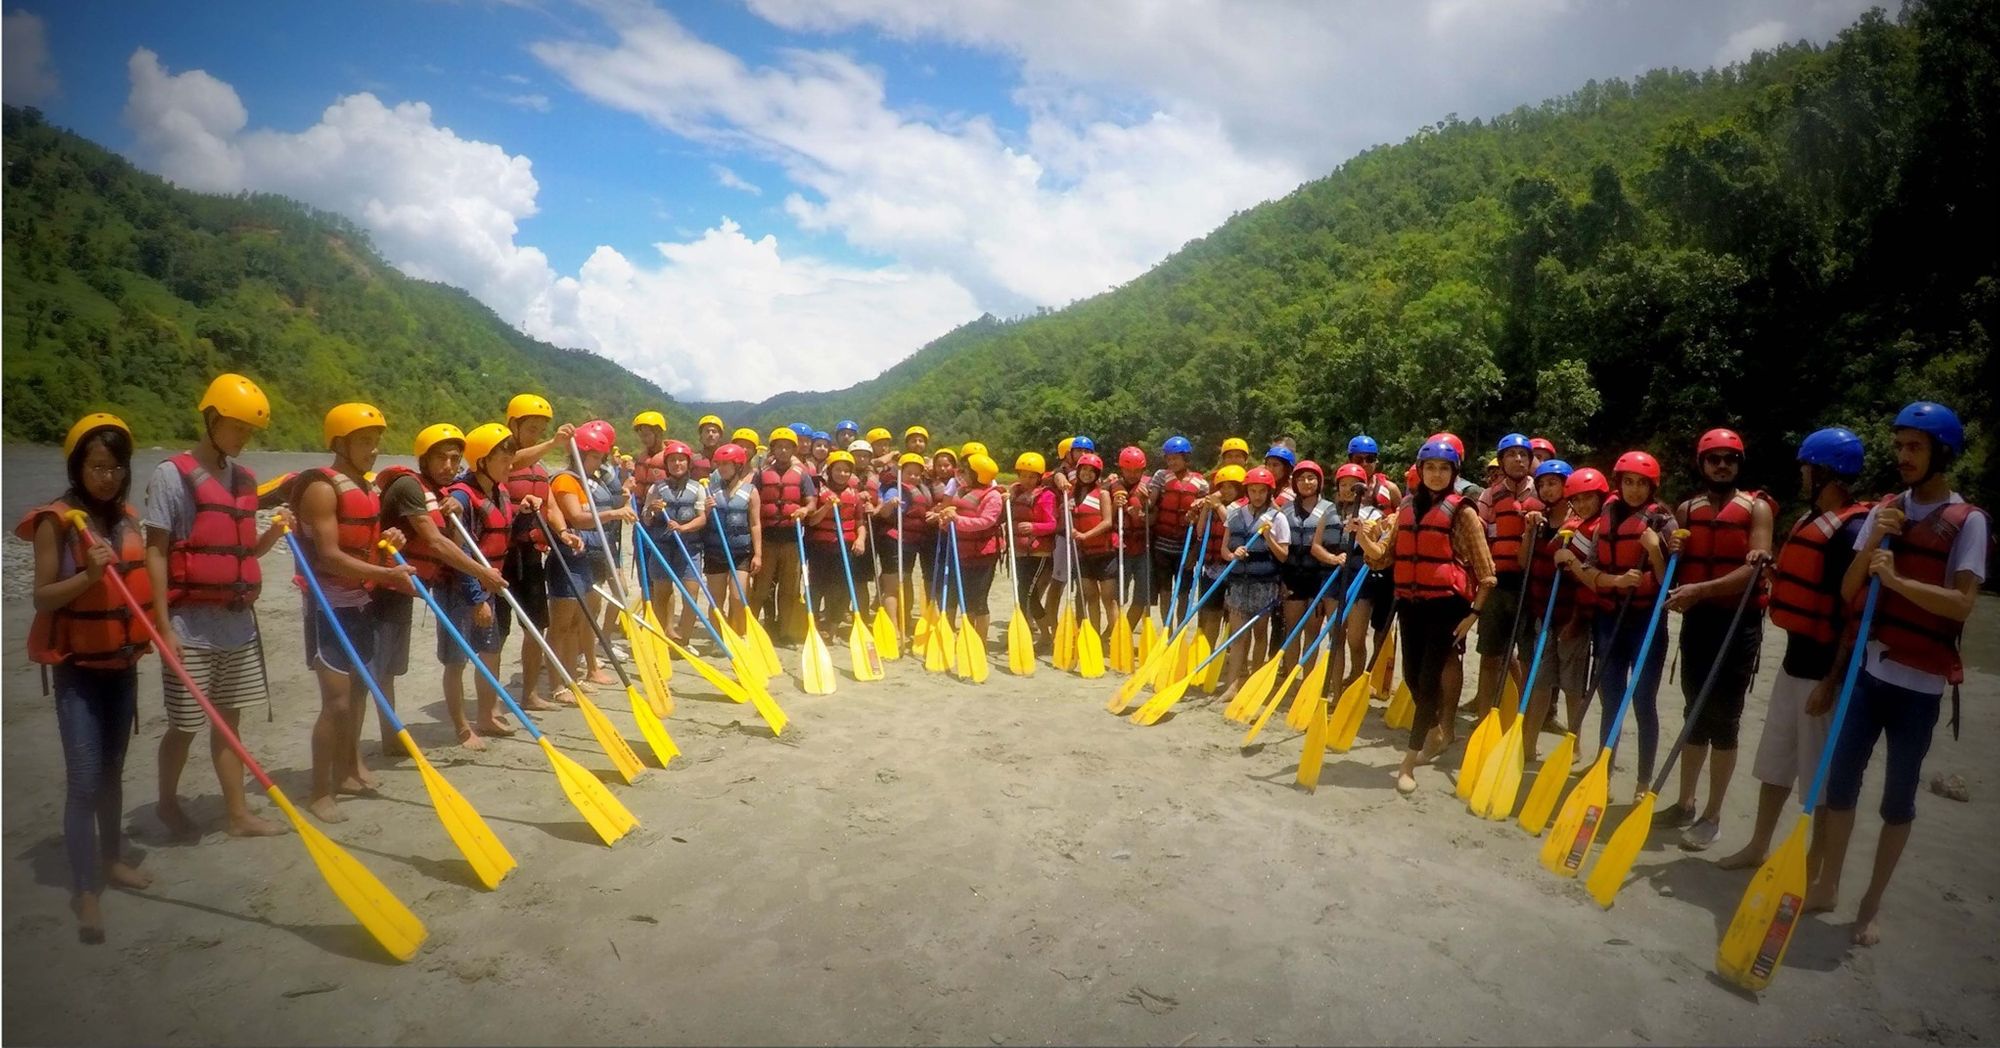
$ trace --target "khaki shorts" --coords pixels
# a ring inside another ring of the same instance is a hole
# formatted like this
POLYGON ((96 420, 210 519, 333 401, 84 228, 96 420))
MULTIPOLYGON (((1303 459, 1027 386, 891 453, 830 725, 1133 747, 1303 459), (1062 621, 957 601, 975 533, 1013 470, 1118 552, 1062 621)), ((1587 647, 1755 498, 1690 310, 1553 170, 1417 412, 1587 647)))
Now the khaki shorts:
POLYGON ((1828 736, 1831 715, 1809 716, 1805 713, 1806 704, 1818 682, 1790 676, 1781 670, 1774 678, 1765 723, 1752 768, 1753 776, 1762 783, 1805 790, 1816 768, 1828 736))

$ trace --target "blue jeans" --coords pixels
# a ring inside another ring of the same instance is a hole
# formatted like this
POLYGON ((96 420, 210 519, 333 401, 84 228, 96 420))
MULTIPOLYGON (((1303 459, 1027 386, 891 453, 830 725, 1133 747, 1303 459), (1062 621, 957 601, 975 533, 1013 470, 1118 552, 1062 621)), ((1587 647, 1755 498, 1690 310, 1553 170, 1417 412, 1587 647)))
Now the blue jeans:
MULTIPOLYGON (((1624 628, 1614 635, 1612 618, 1600 617, 1596 627, 1597 656, 1601 659, 1599 696, 1600 722, 1600 745, 1612 745, 1609 734, 1612 721, 1632 679, 1639 648, 1645 636, 1645 619, 1639 619, 1641 613, 1650 618, 1650 612, 1632 608, 1624 628)), ((1659 739, 1657 696, 1667 657, 1666 625, 1662 614, 1644 666, 1640 667, 1633 693, 1631 715, 1636 721, 1639 748, 1638 778, 1648 782, 1653 775, 1659 739)))
POLYGON ((1941 713, 1943 693, 1923 693, 1888 684, 1862 670, 1834 747, 1826 788, 1825 806, 1833 810, 1851 811, 1857 807, 1865 773, 1878 739, 1886 736, 1886 766, 1879 812, 1886 825, 1902 825, 1914 821, 1922 767, 1941 713))
POLYGON ((65 759, 67 784, 63 823, 66 850, 74 892, 98 894, 103 891, 103 864, 121 858, 122 770, 136 718, 136 669, 94 669, 57 665, 53 673, 57 720, 65 759))

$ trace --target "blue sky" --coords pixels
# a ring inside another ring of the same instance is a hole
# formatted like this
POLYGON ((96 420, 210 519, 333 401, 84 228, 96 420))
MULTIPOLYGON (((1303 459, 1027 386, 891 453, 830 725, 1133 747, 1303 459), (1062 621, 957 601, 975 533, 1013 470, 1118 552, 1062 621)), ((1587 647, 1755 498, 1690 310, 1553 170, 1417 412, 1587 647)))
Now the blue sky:
POLYGON ((1082 298, 1131 278, 1235 211, 1284 194, 1368 145, 1397 140, 1447 113, 1483 116, 1571 90, 1585 79, 1726 62, 1786 41, 1828 38, 1866 7, 1859 1, 1438 0, 1373 4, 1132 0, 751 0, 663 5, 646 0, 164 4, 29 0, 5 5, 6 95, 192 189, 277 191, 352 216, 406 272, 464 286, 509 321, 547 340, 600 351, 687 397, 753 399, 791 388, 834 388, 868 377, 980 311, 1009 315, 1082 298))

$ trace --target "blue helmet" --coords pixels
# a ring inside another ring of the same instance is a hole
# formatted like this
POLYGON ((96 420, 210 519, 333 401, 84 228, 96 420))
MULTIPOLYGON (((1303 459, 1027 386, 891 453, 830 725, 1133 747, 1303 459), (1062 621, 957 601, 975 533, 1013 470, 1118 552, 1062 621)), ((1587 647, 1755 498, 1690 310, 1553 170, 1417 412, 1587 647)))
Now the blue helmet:
POLYGON ((1163 446, 1163 454, 1173 454, 1192 455, 1192 445, 1187 437, 1176 435, 1168 439, 1163 446))
POLYGON ((1813 432, 1802 441, 1796 458, 1800 464, 1822 466, 1841 476, 1856 477, 1863 471, 1864 447, 1861 437, 1845 427, 1830 427, 1813 432))
POLYGON ((1534 469, 1534 477, 1538 479, 1544 476, 1552 475, 1567 478, 1573 474, 1573 467, 1562 459, 1548 459, 1534 469))
POLYGON ((1503 454, 1509 450, 1517 448, 1532 453, 1533 449, 1530 439, 1525 435, 1517 432, 1508 434, 1499 439, 1496 449, 1496 455, 1503 454))
POLYGON ((812 428, 809 424, 802 422, 792 422, 787 428, 791 429, 794 433, 800 436, 809 438, 813 432, 812 428))
POLYGON ((1089 437, 1080 435, 1073 438, 1071 446, 1071 450, 1079 452, 1096 450, 1094 443, 1089 437))
POLYGON ((1286 463, 1288 467, 1296 466, 1297 462, 1296 454, 1291 449, 1281 445, 1272 445, 1265 454, 1264 458, 1276 458, 1286 463))
POLYGON ((1894 421, 1894 428, 1912 428, 1930 435, 1952 453, 1957 454, 1963 450, 1964 440, 1963 425, 1952 410, 1936 402, 1920 401, 1910 404, 1901 410, 1894 421))
POLYGON ((1347 448, 1347 453, 1351 455, 1358 454, 1379 455, 1379 446, 1375 439, 1365 434, 1360 434, 1350 439, 1347 448))
POLYGON ((819 441, 826 441, 831 442, 831 435, 825 431, 812 431, 810 435, 812 440, 819 441))
POLYGON ((1422 445, 1417 457, 1419 463, 1426 460, 1437 459, 1450 462, 1454 467, 1458 467, 1462 462, 1457 448, 1451 444, 1441 440, 1433 440, 1422 445))
POLYGON ((859 434, 860 428, 856 422, 850 419, 842 419, 834 426, 834 432, 845 430, 851 431, 859 434))

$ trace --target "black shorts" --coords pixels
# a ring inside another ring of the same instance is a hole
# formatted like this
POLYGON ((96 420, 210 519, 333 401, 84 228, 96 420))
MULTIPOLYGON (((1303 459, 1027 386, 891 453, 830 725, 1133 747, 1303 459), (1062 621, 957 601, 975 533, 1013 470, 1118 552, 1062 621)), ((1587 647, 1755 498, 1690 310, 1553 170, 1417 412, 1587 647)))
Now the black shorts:
MULTIPOLYGON (((1281 570, 1280 575, 1285 585, 1286 597, 1288 601, 1312 601, 1327 579, 1329 569, 1316 563, 1312 568, 1288 568, 1281 570)), ((1328 596, 1337 597, 1338 593, 1328 590, 1328 596)))
POLYGON ((1687 707, 1691 709, 1719 656, 1720 667, 1715 684, 1688 734, 1688 744, 1726 750, 1737 749, 1740 723, 1761 643, 1762 615, 1747 613, 1724 651, 1724 642, 1734 610, 1733 598, 1728 606, 1703 604, 1690 608, 1681 621, 1679 678, 1687 707))
POLYGON ((1393 579, 1389 572, 1371 570, 1356 599, 1371 602, 1370 623, 1372 629, 1378 632, 1387 629, 1390 623, 1394 592, 1393 579))
POLYGON ((516 543, 509 547, 503 559, 502 574, 511 592, 531 623, 539 630, 546 630, 549 620, 543 557, 531 545, 516 543))
POLYGON ((899 566, 898 546, 894 536, 879 533, 872 543, 874 559, 882 574, 907 574, 928 550, 920 551, 906 541, 902 548, 899 566))
POLYGON ((1115 551, 1103 553, 1079 553, 1077 570, 1080 577, 1097 581, 1114 580, 1117 575, 1117 559, 1115 551))
POLYGON ((407 674, 414 605, 417 600, 414 596, 386 590, 377 590, 370 601, 369 612, 375 626, 374 648, 367 661, 369 671, 378 681, 407 674))
POLYGON ((989 595, 998 564, 998 560, 989 560, 982 563, 961 563, 962 581, 956 577, 948 588, 947 596, 950 606, 956 606, 959 594, 958 586, 962 584, 964 601, 968 614, 983 616, 990 614, 989 595))
POLYGON ((326 668, 351 677, 355 668, 341 639, 344 635, 365 667, 372 659, 377 633, 375 620, 368 605, 334 608, 331 620, 326 616, 316 598, 308 594, 305 598, 302 625, 305 656, 309 666, 326 668))

